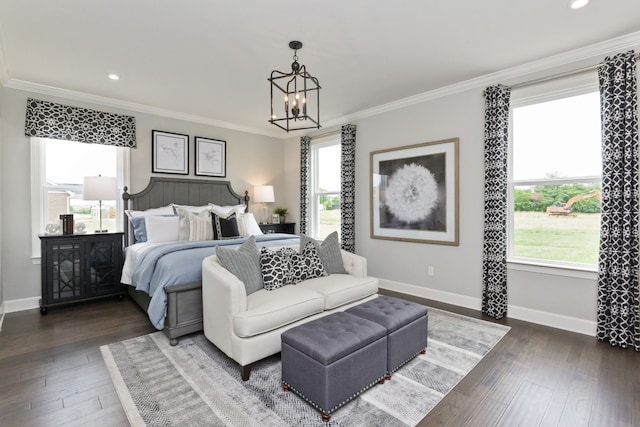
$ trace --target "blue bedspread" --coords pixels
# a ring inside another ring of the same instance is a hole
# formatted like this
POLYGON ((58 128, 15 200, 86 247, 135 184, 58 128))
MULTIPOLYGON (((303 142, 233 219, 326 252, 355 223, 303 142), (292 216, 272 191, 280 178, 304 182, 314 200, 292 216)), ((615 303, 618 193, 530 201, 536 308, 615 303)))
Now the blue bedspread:
MULTIPOLYGON (((190 242, 170 243, 151 248, 142 255, 132 278, 132 285, 151 296, 148 314, 153 325, 159 330, 163 329, 166 315, 166 294, 165 287, 202 281, 202 263, 205 258, 215 254, 216 246, 241 245, 247 238, 229 240, 214 240, 190 242)), ((299 244, 299 237, 286 234, 277 234, 256 235, 257 246, 277 246, 299 244)))

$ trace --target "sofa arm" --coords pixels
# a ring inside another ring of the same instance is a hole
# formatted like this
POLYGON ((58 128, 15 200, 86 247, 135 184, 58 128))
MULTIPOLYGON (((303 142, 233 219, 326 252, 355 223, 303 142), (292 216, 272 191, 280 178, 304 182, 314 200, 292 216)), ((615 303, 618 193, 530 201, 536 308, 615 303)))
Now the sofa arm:
POLYGON ((219 263, 218 258, 214 255, 204 259, 202 269, 202 293, 203 315, 203 327, 206 337, 219 348, 228 355, 232 355, 231 333, 233 335, 233 315, 247 310, 247 297, 244 284, 233 274, 219 263))
POLYGON ((343 250, 341 250, 342 257, 344 264, 345 269, 349 275, 353 275, 359 277, 367 277, 367 262, 366 258, 343 250))

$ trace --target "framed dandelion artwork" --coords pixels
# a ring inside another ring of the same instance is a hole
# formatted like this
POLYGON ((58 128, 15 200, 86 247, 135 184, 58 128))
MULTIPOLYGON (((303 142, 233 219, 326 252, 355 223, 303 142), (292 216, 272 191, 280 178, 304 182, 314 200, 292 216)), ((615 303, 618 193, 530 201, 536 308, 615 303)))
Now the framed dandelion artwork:
POLYGON ((371 238, 449 245, 459 245, 458 184, 458 138, 449 139, 370 152, 371 188, 371 238))

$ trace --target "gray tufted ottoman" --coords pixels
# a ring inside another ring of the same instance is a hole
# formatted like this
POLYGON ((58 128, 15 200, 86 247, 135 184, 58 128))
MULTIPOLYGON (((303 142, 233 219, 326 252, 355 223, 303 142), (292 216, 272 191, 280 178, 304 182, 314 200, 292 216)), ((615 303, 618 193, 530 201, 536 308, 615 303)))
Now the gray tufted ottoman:
POLYGON ((419 353, 424 354, 427 346, 428 324, 428 310, 425 306, 401 299, 385 296, 379 297, 348 309, 346 312, 369 320, 384 326, 387 331, 387 344, 388 348, 387 359, 387 372, 386 379, 390 379, 392 373, 412 359, 419 353))
POLYGON ((282 363, 282 379, 284 391, 292 390, 310 403, 321 412, 323 421, 329 421, 331 413, 378 382, 383 382, 387 365, 387 330, 378 324, 344 312, 337 312, 290 329, 281 335, 282 345, 281 357, 282 363))

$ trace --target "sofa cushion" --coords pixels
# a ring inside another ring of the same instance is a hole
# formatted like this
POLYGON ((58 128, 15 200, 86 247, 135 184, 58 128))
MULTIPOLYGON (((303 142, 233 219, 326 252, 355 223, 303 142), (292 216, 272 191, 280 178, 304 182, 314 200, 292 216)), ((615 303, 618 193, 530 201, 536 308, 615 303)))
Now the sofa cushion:
POLYGON ((341 248, 337 231, 334 231, 327 236, 321 243, 314 239, 303 234, 300 235, 300 247, 304 248, 308 242, 312 242, 318 252, 321 261, 328 274, 340 273, 342 274, 347 273, 345 269, 341 253, 341 248))
POLYGON ((238 278, 244 284, 247 296, 263 287, 263 282, 260 264, 259 253, 255 238, 255 236, 251 236, 241 245, 237 249, 229 248, 223 246, 217 248, 216 254, 221 265, 223 266, 238 278))
POLYGON ((331 274, 333 275, 308 280, 297 285, 297 286, 317 292, 324 295, 324 309, 329 310, 374 294, 378 292, 378 279, 371 277, 361 277, 345 274, 331 274))
POLYGON ((325 305, 323 295, 312 290, 291 286, 286 286, 270 291, 262 289, 249 295, 247 299, 247 310, 236 314, 233 318, 233 327, 236 335, 243 338, 249 337, 270 331, 323 311, 325 305))

